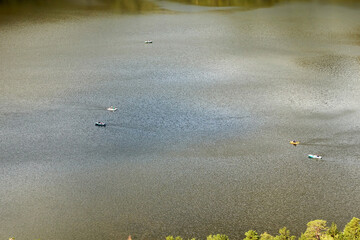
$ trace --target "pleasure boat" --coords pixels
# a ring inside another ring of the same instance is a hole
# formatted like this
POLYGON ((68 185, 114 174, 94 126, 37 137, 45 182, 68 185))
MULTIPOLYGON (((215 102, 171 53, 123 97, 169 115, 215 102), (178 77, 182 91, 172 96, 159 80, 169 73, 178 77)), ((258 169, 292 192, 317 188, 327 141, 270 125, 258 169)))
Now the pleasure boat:
POLYGON ((317 159, 322 159, 322 156, 318 155, 314 155, 310 154, 309 153, 308 158, 317 159))
POLYGON ((95 122, 95 126, 101 126, 105 127, 106 125, 106 123, 102 122, 95 122))
POLYGON ((113 112, 117 110, 117 108, 112 106, 107 108, 108 111, 112 111, 113 112))

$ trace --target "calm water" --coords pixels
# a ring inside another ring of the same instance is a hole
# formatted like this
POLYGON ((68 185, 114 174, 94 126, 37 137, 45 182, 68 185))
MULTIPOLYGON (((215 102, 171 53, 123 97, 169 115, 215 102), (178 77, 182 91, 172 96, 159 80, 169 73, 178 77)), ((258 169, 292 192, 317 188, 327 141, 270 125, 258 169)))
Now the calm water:
POLYGON ((134 7, 127 1, 118 1, 108 5, 90 1, 93 5, 74 10, 65 5, 45 12, 30 14, 38 7, 20 6, 4 7, 0 31, 0 238, 65 240, 70 239, 125 239, 130 234, 136 239, 162 239, 169 234, 203 239, 210 234, 223 233, 240 240, 248 229, 275 234, 279 228, 286 226, 297 236, 304 231, 309 220, 320 219, 336 222, 341 229, 353 217, 360 217, 360 8, 357 4, 331 5, 309 1, 260 6, 231 5, 221 6, 185 4, 180 1, 137 1, 134 7), (324 159, 319 161, 307 159, 307 154, 321 154, 324 159), (107 128, 95 128, 94 121, 107 121, 107 128), (288 143, 295 138, 303 144, 295 148, 288 143), (112 104, 120 109, 113 113, 105 111, 112 104), (153 44, 144 44, 144 40, 153 40, 153 44))

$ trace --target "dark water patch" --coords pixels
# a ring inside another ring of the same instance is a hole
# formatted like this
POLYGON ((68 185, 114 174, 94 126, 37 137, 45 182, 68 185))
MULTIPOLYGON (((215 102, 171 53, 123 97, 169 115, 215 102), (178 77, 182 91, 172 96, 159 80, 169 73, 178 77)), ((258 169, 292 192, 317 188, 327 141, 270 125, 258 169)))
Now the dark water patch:
POLYGON ((138 1, 128 0, 29 0, 25 1, 9 0, 2 0, 0 3, 0 9, 5 12, 12 13, 28 11, 49 10, 53 9, 54 10, 84 9, 87 10, 111 10, 123 13, 139 13, 145 11, 154 10, 156 6, 153 1, 143 0, 138 1))
POLYGON ((350 70, 352 70, 347 67, 350 65, 354 65, 355 61, 356 63, 356 58, 354 57, 343 55, 320 55, 320 56, 301 58, 297 60, 298 64, 302 67, 309 69, 329 75, 340 76, 348 75, 350 70))
POLYGON ((20 21, 47 22, 59 21, 71 19, 76 19, 87 16, 95 16, 100 13, 125 14, 140 14, 152 12, 158 12, 162 11, 153 1, 143 0, 139 1, 127 0, 52 0, 54 1, 46 0, 35 0, 23 1, 3 0, 0 4, 0 23, 15 23, 20 21))
POLYGON ((355 32, 354 32, 347 34, 347 37, 350 38, 350 43, 357 45, 360 45, 360 29, 359 29, 355 32))
POLYGON ((176 137, 180 142, 183 137, 189 140, 193 138, 203 137, 207 136, 209 140, 216 135, 217 137, 240 133, 243 134, 249 130, 248 126, 253 124, 251 118, 247 118, 248 113, 237 113, 241 116, 228 115, 225 109, 210 109, 201 105, 197 107, 191 104, 184 102, 179 102, 174 98, 167 96, 148 96, 147 98, 133 99, 128 99, 129 105, 122 107, 122 115, 116 115, 120 118, 116 121, 122 126, 134 127, 139 130, 150 131, 162 138, 167 139, 168 137, 172 138, 176 137), (209 131, 213 133, 208 135, 209 131))
POLYGON ((130 0, 99 0, 99 2, 103 4, 103 9, 101 10, 106 10, 110 11, 114 13, 130 13, 134 14, 144 13, 148 12, 159 11, 159 8, 156 3, 157 2, 145 0, 136 0, 138 1, 130 0))
POLYGON ((80 10, 83 6, 66 1, 55 1, 41 0, 37 1, 33 0, 27 1, 19 1, 5 0, 0 3, 0 23, 17 22, 19 21, 30 20, 38 22, 49 21, 57 21, 75 17, 73 14, 75 10, 80 10))
POLYGON ((341 110, 343 111, 335 112, 336 111, 330 112, 313 112, 308 114, 304 114, 302 118, 324 120, 331 120, 333 119, 346 117, 356 112, 355 110, 341 110))
POLYGON ((360 45, 360 31, 359 27, 356 27, 352 29, 340 29, 335 31, 331 30, 327 33, 321 32, 312 33, 314 34, 312 37, 324 38, 324 41, 341 44, 358 45, 360 45))

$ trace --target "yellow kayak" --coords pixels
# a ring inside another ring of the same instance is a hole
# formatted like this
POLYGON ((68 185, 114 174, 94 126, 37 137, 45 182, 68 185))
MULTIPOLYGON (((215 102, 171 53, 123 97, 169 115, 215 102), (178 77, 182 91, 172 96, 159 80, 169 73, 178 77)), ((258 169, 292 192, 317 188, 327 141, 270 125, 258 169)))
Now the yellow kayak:
POLYGON ((301 142, 297 141, 293 140, 295 141, 290 141, 290 145, 291 144, 295 146, 299 144, 301 142))

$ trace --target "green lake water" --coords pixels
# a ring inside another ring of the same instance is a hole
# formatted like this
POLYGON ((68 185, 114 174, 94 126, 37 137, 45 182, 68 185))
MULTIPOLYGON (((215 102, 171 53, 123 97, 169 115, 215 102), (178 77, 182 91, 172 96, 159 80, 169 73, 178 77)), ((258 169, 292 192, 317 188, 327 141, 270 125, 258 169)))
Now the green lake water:
POLYGON ((0 238, 65 240, 70 239, 126 239, 129 234, 135 239, 163 239, 169 235, 180 235, 185 238, 205 239, 210 234, 226 234, 232 239, 242 239, 249 229, 274 234, 285 226, 298 236, 305 231, 307 222, 318 219, 336 222, 341 230, 353 217, 360 217, 360 7, 357 1, 167 1, 37 1, 21 4, 2 0, 0 4, 0 238), (308 154, 322 154, 323 160, 307 159, 308 154), (107 122, 106 128, 94 127, 96 121, 107 122), (294 147, 288 141, 299 140, 301 145, 294 147), (110 106, 119 107, 114 113, 105 110, 110 106), (145 44, 144 40, 152 40, 153 44, 145 44))

